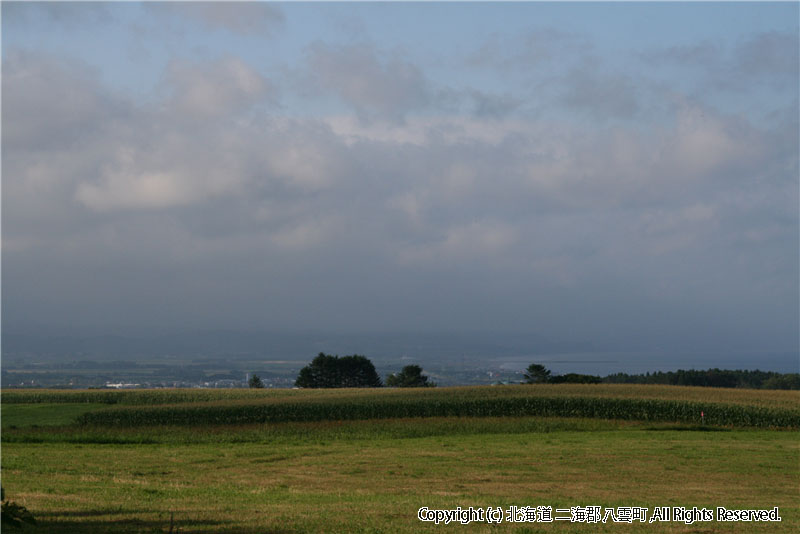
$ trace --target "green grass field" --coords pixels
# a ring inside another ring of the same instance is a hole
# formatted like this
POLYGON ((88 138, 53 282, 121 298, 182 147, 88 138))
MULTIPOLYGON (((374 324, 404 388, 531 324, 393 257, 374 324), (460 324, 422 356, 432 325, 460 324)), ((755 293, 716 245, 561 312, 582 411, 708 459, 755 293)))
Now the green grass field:
POLYGON ((2 392, 2 480, 8 498, 28 507, 40 523, 31 532, 170 532, 198 533, 357 532, 681 532, 795 532, 800 524, 800 434, 795 426, 719 425, 687 420, 658 420, 528 415, 397 417, 263 423, 153 425, 90 424, 84 415, 119 409, 192 407, 198 402, 211 407, 309 405, 331 402, 346 406, 425 401, 432 404, 498 402, 521 397, 597 399, 600 407, 606 399, 645 399, 759 410, 791 416, 800 410, 800 393, 635 386, 558 386, 543 388, 446 388, 413 392, 394 390, 282 391, 34 392, 2 392), (781 523, 731 522, 580 523, 560 520, 552 523, 484 523, 437 525, 418 520, 418 508, 451 509, 458 507, 545 506, 554 510, 592 506, 605 508, 661 506, 780 510, 781 523))

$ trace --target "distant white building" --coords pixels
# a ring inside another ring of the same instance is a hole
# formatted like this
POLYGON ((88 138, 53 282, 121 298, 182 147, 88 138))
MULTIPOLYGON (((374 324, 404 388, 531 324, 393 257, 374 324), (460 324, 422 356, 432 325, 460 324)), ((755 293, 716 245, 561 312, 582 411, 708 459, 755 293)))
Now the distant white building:
POLYGON ((106 383, 106 387, 108 388, 123 389, 128 389, 135 388, 140 386, 140 384, 126 383, 106 383))

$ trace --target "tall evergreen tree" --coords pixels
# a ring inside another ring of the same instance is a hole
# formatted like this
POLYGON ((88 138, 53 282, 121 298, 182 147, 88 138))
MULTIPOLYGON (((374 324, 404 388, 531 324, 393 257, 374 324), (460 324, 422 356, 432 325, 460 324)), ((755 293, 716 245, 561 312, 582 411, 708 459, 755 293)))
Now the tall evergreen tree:
POLYGON ((394 374, 390 374, 387 378, 386 385, 390 387, 431 387, 436 385, 432 382, 428 382, 428 377, 422 374, 422 368, 417 365, 408 365, 403 368, 400 373, 394 374))
POLYGON ((547 383, 550 379, 551 371, 547 369, 541 364, 532 364, 528 366, 524 375, 526 383, 532 384, 537 383, 547 383))

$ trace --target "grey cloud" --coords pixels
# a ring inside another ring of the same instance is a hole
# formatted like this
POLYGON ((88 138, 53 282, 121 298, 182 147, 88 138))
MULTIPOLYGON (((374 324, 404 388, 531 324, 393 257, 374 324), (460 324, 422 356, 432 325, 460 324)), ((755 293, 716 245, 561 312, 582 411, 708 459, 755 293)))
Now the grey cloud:
POLYGON ((561 61, 566 56, 582 56, 590 52, 592 47, 584 38, 578 35, 564 32, 554 28, 539 28, 529 30, 524 36, 524 43, 522 56, 534 59, 543 58, 551 59, 557 56, 561 61))
POLYGON ((124 116, 126 105, 122 99, 112 94, 97 83, 97 73, 80 61, 59 60, 32 52, 16 50, 8 50, 3 56, 3 101, 9 104, 3 107, 3 142, 6 147, 23 150, 64 147, 80 143, 83 136, 91 135, 92 130, 102 129, 108 120, 117 120, 124 116))
POLYGON ((212 31, 222 29, 233 33, 248 34, 271 35, 284 26, 285 20, 282 10, 274 4, 265 2, 156 2, 145 4, 147 8, 194 20, 212 31))
POLYGON ((797 85, 800 65, 800 34, 793 34, 773 32, 754 35, 738 45, 734 52, 734 60, 737 71, 744 76, 759 78, 776 78, 797 85))
POLYGON ((469 66, 485 66, 494 64, 501 51, 501 46, 499 42, 499 37, 497 34, 493 34, 475 50, 468 54, 465 61, 469 66))
POLYGON ((464 114, 487 119, 499 119, 508 117, 515 113, 520 113, 525 103, 525 98, 506 92, 500 94, 470 88, 458 89, 450 87, 436 89, 431 102, 432 107, 436 109, 438 113, 447 115, 464 114))
POLYGON ((707 41, 705 41, 691 45, 674 46, 661 49, 645 51, 640 54, 641 58, 648 62, 667 62, 700 66, 711 68, 718 66, 722 55, 722 51, 718 45, 707 41))
POLYGON ((642 53, 640 57, 647 63, 675 65, 693 70, 692 78, 700 81, 699 93, 709 89, 741 92, 752 91, 764 83, 780 90, 792 89, 796 95, 800 58, 800 34, 774 31, 750 35, 741 39, 731 47, 706 41, 695 44, 652 50, 642 53))
POLYGON ((598 119, 613 118, 631 119, 638 113, 640 107, 637 87, 628 76, 620 74, 604 73, 585 64, 580 68, 572 70, 563 80, 564 87, 561 101, 569 107, 589 114, 598 119))
POLYGON ((507 116, 519 108, 523 103, 522 99, 507 94, 499 95, 488 94, 481 91, 472 91, 471 96, 474 101, 474 112, 477 117, 496 117, 498 118, 507 116))
POLYGON ((493 35, 466 59, 469 66, 498 70, 507 78, 520 80, 517 96, 483 98, 478 93, 474 96, 478 115, 491 111, 497 105, 501 109, 514 106, 514 102, 519 106, 538 114, 549 113, 564 106, 599 120, 612 118, 631 119, 641 110, 640 96, 642 80, 633 80, 626 74, 608 67, 594 54, 594 45, 583 36, 563 32, 557 29, 545 27, 531 29, 526 32, 513 35, 493 35))
POLYGON ((529 70, 550 62, 557 57, 559 63, 567 62, 583 56, 591 50, 591 46, 581 37, 551 27, 531 28, 523 33, 512 35, 502 34, 493 34, 466 58, 468 65, 529 74, 529 70))
POLYGON ((39 21, 62 28, 70 28, 87 24, 108 24, 114 18, 107 2, 72 2, 56 1, 54 2, 2 2, 2 8, 3 24, 31 24, 39 21))
MULTIPOLYGON (((598 129, 579 123, 501 118, 408 116, 402 124, 277 117, 250 107, 247 116, 207 115, 201 128, 162 110, 174 104, 168 95, 135 105, 115 98, 87 71, 59 68, 63 61, 30 54, 4 74, 4 110, 23 104, 28 113, 4 114, 4 132, 29 130, 3 151, 4 321, 25 316, 53 322, 144 324, 164 322, 186 325, 358 328, 443 328, 528 329, 534 325, 558 335, 570 335, 579 323, 583 334, 625 337, 629 329, 667 330, 649 339, 667 340, 738 308, 743 315, 724 319, 745 340, 764 330, 776 335, 757 339, 773 346, 794 344, 796 331, 797 163, 796 123, 765 130, 695 103, 675 107, 673 121, 651 125, 645 132, 623 121, 598 129), (68 113, 62 128, 35 114, 37 109, 56 114, 47 104, 70 83, 87 99, 77 120, 68 113), (755 326, 748 309, 775 322, 767 331, 755 326), (80 129, 81 120, 106 126, 80 129), (79 131, 80 143, 66 143, 79 131)), ((226 62, 192 63, 181 79, 203 82, 207 73, 226 73, 226 62)), ((235 83, 217 99, 232 110, 250 93, 235 83)), ((374 61, 378 77, 389 76, 389 63, 374 61)))
POLYGON ((335 46, 317 43, 308 49, 308 79, 316 91, 324 93, 330 91, 355 110, 362 119, 376 118, 400 121, 407 112, 421 109, 427 106, 433 97, 427 79, 417 66, 391 54, 384 58, 370 45, 335 46))

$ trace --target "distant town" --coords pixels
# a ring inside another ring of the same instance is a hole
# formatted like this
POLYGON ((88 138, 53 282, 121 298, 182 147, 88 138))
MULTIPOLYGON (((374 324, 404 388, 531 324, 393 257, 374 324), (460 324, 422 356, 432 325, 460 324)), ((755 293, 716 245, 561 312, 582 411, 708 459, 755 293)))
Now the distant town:
MULTIPOLYGON (((147 388, 234 388, 248 387, 249 376, 256 373, 267 388, 292 388, 299 370, 311 360, 248 360, 214 359, 180 360, 165 362, 104 361, 82 360, 66 362, 49 362, 27 363, 7 357, 2 364, 2 388, 114 388, 118 389, 147 388)), ((498 367, 493 368, 465 361, 463 369, 449 365, 425 366, 425 373, 439 385, 473 385, 518 382, 522 380, 522 371, 505 370, 498 367)), ((384 361, 374 361, 381 378, 399 370, 408 362, 399 360, 395 363, 384 361)))

